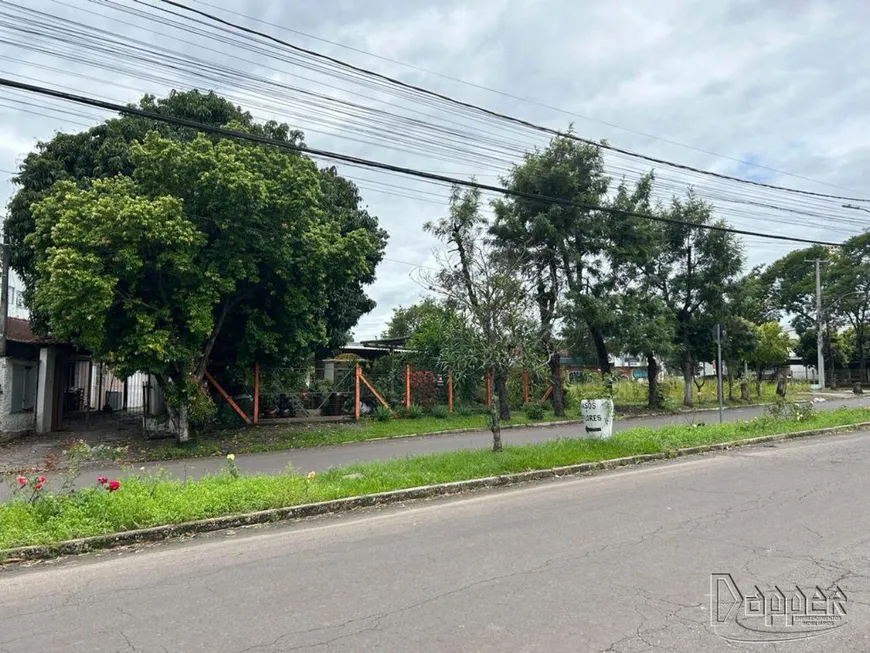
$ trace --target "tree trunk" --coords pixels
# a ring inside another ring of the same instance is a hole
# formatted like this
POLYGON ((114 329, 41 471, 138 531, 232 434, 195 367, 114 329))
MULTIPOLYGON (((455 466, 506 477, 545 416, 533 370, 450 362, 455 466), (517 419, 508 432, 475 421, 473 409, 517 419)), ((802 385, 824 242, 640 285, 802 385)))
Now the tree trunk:
POLYGON ((603 336, 599 329, 587 323, 595 346, 600 371, 603 378, 610 374, 611 370, 608 353, 605 341, 603 336))
POLYGON ((560 356, 557 351, 550 356, 549 364, 552 389, 552 401, 555 416, 564 417, 565 413, 564 401, 562 384, 560 356))
POLYGON ((490 427, 493 439, 493 452, 498 452, 502 451, 502 446, 500 422, 500 411, 499 407, 502 397, 500 393, 498 393, 498 400, 491 403, 490 410, 490 427))
POLYGON ((761 386, 762 368, 759 364, 756 367, 756 395, 759 399, 761 396, 761 386))
POLYGON ((658 376, 659 369, 658 362, 652 352, 646 352, 647 363, 648 383, 648 407, 653 410, 657 410, 661 408, 662 404, 662 398, 659 393, 658 376))
POLYGON ((776 393, 780 398, 785 398, 787 389, 787 385, 785 377, 780 370, 777 370, 776 377, 777 378, 776 385, 776 393))
POLYGON ((743 378, 740 385, 741 389, 741 400, 747 403, 751 402, 750 401, 750 396, 748 383, 746 379, 747 378, 743 378))
POLYGON ((186 443, 189 439, 189 428, 188 407, 186 403, 184 403, 179 407, 178 416, 178 424, 177 437, 179 443, 186 443))
MULTIPOLYGON (((497 404, 499 409, 499 415, 501 420, 505 421, 509 421, 511 417, 510 412, 510 408, 508 403, 507 382, 507 374, 503 373, 493 374, 494 380, 495 391, 498 399, 497 404)), ((493 401, 494 406, 497 403, 493 401)))
POLYGON ((683 404, 687 407, 693 407, 693 396, 692 392, 693 378, 693 370, 694 366, 692 361, 687 359, 683 363, 682 370, 684 382, 684 399, 683 404))

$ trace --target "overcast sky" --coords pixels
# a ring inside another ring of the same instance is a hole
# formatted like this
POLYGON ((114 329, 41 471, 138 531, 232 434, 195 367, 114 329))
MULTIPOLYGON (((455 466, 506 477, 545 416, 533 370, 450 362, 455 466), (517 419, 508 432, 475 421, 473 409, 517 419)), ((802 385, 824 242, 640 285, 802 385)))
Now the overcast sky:
MULTIPOLYGON (((400 1, 207 0, 190 5, 217 13, 220 6, 265 21, 562 109, 564 114, 225 13, 221 15, 308 47, 456 97, 559 129, 572 122, 578 134, 663 158, 742 177, 821 192, 870 197, 866 176, 870 161, 870 63, 866 43, 870 4, 864 0, 756 0, 706 2, 697 0, 621 1, 554 0, 400 1), (781 169, 818 183, 768 170, 781 169)), ((362 319, 354 335, 359 338, 377 337, 393 307, 415 303, 422 294, 408 264, 433 265, 435 241, 422 233, 421 223, 444 215, 445 189, 354 170, 345 171, 362 184, 365 201, 391 235, 387 256, 369 293, 379 302, 376 311, 362 319), (413 199, 385 193, 410 193, 383 183, 417 189, 413 199)), ((230 47, 212 43, 217 52, 196 48, 209 40, 193 36, 187 44, 158 24, 84 0, 21 0, 21 5, 215 61, 230 62, 273 79, 291 78, 292 68, 252 53, 243 65, 230 47)), ((0 69, 4 75, 58 85, 125 102, 134 101, 145 90, 161 95, 170 89, 167 83, 97 68, 87 72, 98 81, 63 75, 64 70, 83 72, 84 67, 9 42, 9 32, 0 32, 0 69)), ((48 139, 56 131, 82 128, 65 120, 91 124, 106 114, 84 110, 90 118, 48 111, 49 118, 22 112, 13 100, 25 97, 5 92, 0 93, 0 169, 5 180, 38 139, 48 139)), ((347 139, 347 133, 263 108, 254 115, 286 120, 306 132, 307 144, 429 170, 475 175, 493 184, 501 170, 394 151, 347 139)), ((746 223, 739 226, 837 241, 849 235, 849 230, 746 223)), ((790 248, 751 239, 746 252, 751 263, 774 259, 790 248)), ((3 183, 4 203, 13 186, 3 183)), ((118 0, 117 5, 136 7, 130 0, 118 0)), ((226 85, 215 89, 232 95, 233 89, 226 85)))

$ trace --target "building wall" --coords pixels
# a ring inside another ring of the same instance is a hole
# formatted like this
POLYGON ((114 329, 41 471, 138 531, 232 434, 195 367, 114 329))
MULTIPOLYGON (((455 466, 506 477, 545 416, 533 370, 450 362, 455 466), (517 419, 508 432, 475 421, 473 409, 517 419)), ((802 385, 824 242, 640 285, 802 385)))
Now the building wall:
POLYGON ((6 441, 33 431, 35 425, 37 382, 39 371, 39 361, 10 357, 0 358, 0 441, 6 441), (27 388, 17 388, 16 383, 22 383, 22 376, 20 370, 29 370, 29 374, 24 377, 27 388), (29 399, 29 408, 25 409, 21 403, 23 396, 29 399), (19 370, 19 375, 15 374, 16 366, 19 370), (13 400, 18 404, 13 406, 13 400))
POLYGON ((29 319, 29 312, 24 305, 23 294, 24 285, 18 277, 14 270, 10 270, 9 289, 9 298, 8 313, 10 317, 25 319, 29 319))

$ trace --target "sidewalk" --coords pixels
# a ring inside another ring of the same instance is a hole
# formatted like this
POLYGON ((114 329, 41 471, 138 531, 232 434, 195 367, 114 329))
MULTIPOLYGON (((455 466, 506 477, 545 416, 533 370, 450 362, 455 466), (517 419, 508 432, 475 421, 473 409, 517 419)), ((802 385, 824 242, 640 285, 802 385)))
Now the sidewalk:
MULTIPOLYGON (((244 473, 274 474, 280 473, 292 465, 295 470, 305 473, 353 463, 397 458, 464 449, 487 448, 491 446, 491 433, 483 429, 478 432, 437 435, 425 435, 265 453, 237 455, 235 462, 244 473)), ((129 467, 98 463, 85 466, 77 484, 82 487, 91 486, 97 476, 121 478, 130 473, 140 473, 164 470, 171 476, 179 479, 198 478, 207 474, 219 473, 225 462, 224 457, 211 457, 140 464, 129 467)), ((559 438, 584 437, 585 433, 582 423, 549 427, 545 426, 504 430, 502 436, 505 446, 536 443, 559 438)), ((711 423, 718 420, 718 412, 706 410, 693 413, 616 420, 614 431, 643 427, 653 428, 676 424, 711 423)), ((726 409, 724 415, 725 422, 742 421, 764 414, 765 408, 760 405, 726 409)), ((844 405, 852 407, 870 406, 870 396, 857 398, 829 399, 824 403, 816 404, 816 410, 824 411, 834 410, 844 405)), ((9 491, 5 484, 0 484, 0 502, 8 497, 9 491)), ((59 479, 49 474, 49 487, 59 484, 59 479)))

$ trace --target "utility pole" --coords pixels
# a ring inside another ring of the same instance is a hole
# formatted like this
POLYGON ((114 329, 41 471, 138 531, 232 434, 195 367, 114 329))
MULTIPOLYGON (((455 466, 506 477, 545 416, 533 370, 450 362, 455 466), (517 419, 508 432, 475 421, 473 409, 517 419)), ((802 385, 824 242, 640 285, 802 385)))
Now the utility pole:
POLYGON ((4 243, 0 247, 0 258, 2 258, 2 275, 0 275, 0 283, 2 283, 2 288, 0 288, 0 357, 5 357, 7 349, 8 315, 9 293, 9 260, 10 252, 8 244, 4 243))
POLYGON ((815 264, 816 293, 817 311, 817 358, 818 382, 820 390, 825 390, 825 364, 824 357, 823 312, 821 292, 821 265, 824 261, 818 258, 806 260, 815 264))
POLYGON ((723 381, 722 358, 722 342, 723 330, 721 324, 716 324, 717 356, 717 381, 719 412, 719 422, 723 423, 723 414, 724 394, 723 381))

